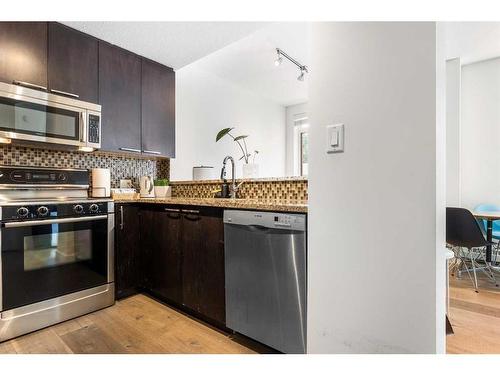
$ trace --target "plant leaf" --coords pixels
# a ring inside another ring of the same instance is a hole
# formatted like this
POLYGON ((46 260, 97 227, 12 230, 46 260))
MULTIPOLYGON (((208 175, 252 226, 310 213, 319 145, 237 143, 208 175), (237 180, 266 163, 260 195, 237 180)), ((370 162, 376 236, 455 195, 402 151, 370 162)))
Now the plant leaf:
POLYGON ((247 138, 249 136, 247 135, 240 135, 242 136, 238 136, 234 138, 234 141, 236 141, 247 138))
POLYGON ((260 152, 257 150, 253 151, 257 154, 260 152))
POLYGON ((225 128, 221 130, 220 130, 216 136, 216 142, 217 142, 226 135, 232 130, 235 128, 225 128))

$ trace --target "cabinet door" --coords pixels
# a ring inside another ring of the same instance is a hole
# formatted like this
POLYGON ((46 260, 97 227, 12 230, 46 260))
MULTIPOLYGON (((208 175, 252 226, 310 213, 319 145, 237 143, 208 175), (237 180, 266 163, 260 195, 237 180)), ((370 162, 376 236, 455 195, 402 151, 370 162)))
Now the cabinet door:
POLYGON ((102 108, 102 136, 101 149, 109 151, 127 151, 140 153, 141 149, 141 61, 139 57, 118 47, 99 41, 99 95, 102 108))
POLYGON ((144 209, 141 214, 142 242, 142 249, 148 259, 145 273, 147 288, 156 295, 178 304, 182 304, 182 281, 181 266, 182 258, 180 237, 181 233, 182 219, 179 209, 171 207, 162 207, 144 209))
POLYGON ((140 240, 139 221, 139 207, 132 205, 117 205, 115 209, 115 287, 117 299, 126 297, 137 293, 138 287, 140 282, 142 271, 139 254, 140 240))
POLYGON ((0 22, 0 80, 11 84, 15 80, 22 81, 41 86, 47 87, 47 23, 43 22, 0 22))
POLYGON ((77 95, 80 100, 98 103, 98 43, 97 39, 58 23, 50 23, 48 31, 49 38, 48 47, 48 75, 49 89, 77 95))
POLYGON ((172 69, 151 61, 144 59, 142 61, 142 149, 145 154, 158 155, 169 157, 175 157, 175 73, 172 69))
POLYGON ((182 236, 183 248, 183 301, 186 306, 215 321, 225 325, 225 288, 223 227, 222 210, 211 208, 200 208, 191 213, 187 212, 183 215, 183 232, 182 236))

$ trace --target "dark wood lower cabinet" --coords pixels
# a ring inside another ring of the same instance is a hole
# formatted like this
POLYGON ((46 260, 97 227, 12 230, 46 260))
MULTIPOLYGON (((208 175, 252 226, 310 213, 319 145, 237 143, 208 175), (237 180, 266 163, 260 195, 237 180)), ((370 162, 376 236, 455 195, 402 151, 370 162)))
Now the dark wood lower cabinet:
POLYGON ((142 265, 142 260, 140 256, 139 207, 131 204, 119 204, 115 206, 115 294, 117 299, 123 298, 137 293, 141 281, 143 268, 142 265))
POLYGON ((182 267, 183 283, 183 303, 188 307, 211 319, 221 323, 225 323, 225 290, 224 267, 224 252, 222 210, 213 208, 199 208, 183 214, 183 229, 182 233, 183 257, 182 267))
POLYGON ((144 260, 143 279, 143 287, 155 296, 165 301, 187 309, 221 326, 225 326, 225 296, 223 222, 221 209, 202 207, 183 207, 151 205, 143 205, 140 215, 141 248, 140 253, 144 260))
POLYGON ((166 210, 162 207, 154 208, 143 209, 141 213, 141 235, 146 266, 144 274, 145 284, 145 288, 157 296, 168 300, 178 304, 182 304, 182 276, 181 272, 182 258, 182 250, 180 240, 182 220, 180 209, 174 209, 170 208, 166 210))

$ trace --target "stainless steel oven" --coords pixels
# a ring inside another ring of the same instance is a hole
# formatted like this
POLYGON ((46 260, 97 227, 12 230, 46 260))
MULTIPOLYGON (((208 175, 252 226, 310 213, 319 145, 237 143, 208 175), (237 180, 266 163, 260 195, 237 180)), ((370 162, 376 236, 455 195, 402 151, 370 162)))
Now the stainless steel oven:
POLYGON ((0 167, 0 195, 16 198, 2 202, 0 209, 0 261, 1 265, 0 290, 0 341, 114 304, 114 203, 108 199, 96 200, 75 197, 78 191, 83 192, 88 172, 75 170, 42 170, 38 168, 0 167), (45 194, 43 199, 20 200, 19 195, 37 185, 45 194), (51 185, 49 180, 54 173, 67 183, 51 185), (30 188, 19 182, 28 180, 30 188), (45 197, 50 191, 55 195, 51 198, 45 197), (33 175, 42 176, 33 182, 33 175))
POLYGON ((76 147, 84 149, 100 149, 101 127, 101 106, 61 95, 57 95, 13 84, 0 83, 0 137, 11 140, 15 140, 50 143, 76 147))

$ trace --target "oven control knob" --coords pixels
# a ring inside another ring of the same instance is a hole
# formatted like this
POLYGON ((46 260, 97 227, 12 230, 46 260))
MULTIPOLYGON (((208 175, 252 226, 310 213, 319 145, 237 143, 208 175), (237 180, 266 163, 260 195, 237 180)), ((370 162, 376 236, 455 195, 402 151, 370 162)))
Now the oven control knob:
POLYGON ((94 203, 95 204, 91 204, 89 208, 90 212, 95 213, 97 213, 99 209, 99 206, 98 205, 94 203))
POLYGON ((26 218, 28 216, 29 212, 29 210, 25 207, 21 207, 17 209, 17 215, 21 218, 26 218))
POLYGON ((47 216, 49 212, 49 209, 45 206, 40 206, 37 210, 38 215, 44 217, 42 216, 47 216))
POLYGON ((78 214, 84 213, 83 212, 84 209, 83 206, 78 204, 73 207, 74 212, 78 214))

